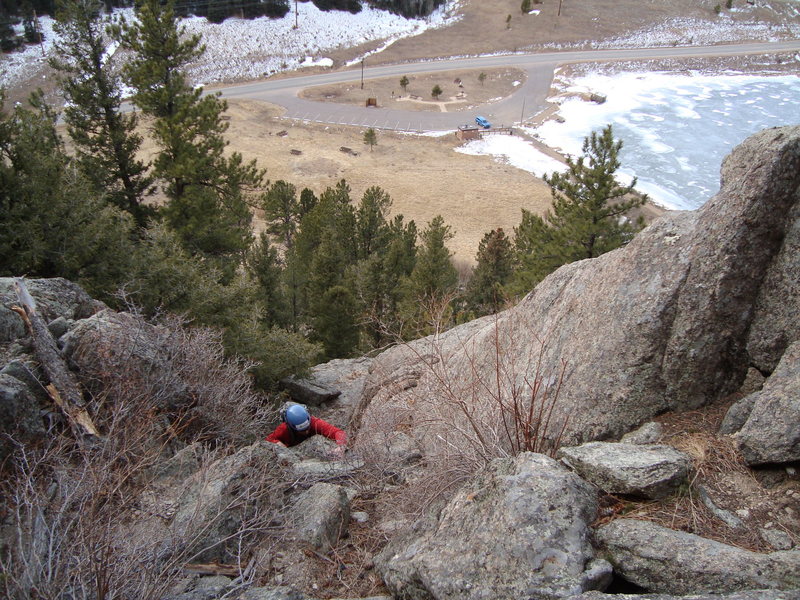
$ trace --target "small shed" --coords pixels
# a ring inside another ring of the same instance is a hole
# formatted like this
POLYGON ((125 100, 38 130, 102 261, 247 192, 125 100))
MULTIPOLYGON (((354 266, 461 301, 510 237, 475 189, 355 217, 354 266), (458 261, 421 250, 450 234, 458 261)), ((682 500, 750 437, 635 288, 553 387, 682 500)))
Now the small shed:
POLYGON ((377 99, 378 98, 370 97, 366 99, 366 107, 377 107, 377 99))
POLYGON ((475 139, 479 139, 480 135, 478 127, 471 125, 463 125, 458 127, 458 129, 455 134, 459 140, 466 141, 475 139))

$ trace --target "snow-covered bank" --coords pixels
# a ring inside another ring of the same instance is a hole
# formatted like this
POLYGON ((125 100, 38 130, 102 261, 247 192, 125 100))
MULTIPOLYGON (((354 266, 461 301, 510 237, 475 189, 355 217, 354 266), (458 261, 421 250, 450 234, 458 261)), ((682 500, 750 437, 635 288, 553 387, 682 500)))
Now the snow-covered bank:
POLYGON ((494 135, 487 135, 482 139, 472 141, 456 149, 457 152, 473 155, 490 155, 502 162, 530 172, 539 177, 557 171, 565 170, 565 165, 557 160, 539 151, 529 142, 519 137, 498 134, 494 135))

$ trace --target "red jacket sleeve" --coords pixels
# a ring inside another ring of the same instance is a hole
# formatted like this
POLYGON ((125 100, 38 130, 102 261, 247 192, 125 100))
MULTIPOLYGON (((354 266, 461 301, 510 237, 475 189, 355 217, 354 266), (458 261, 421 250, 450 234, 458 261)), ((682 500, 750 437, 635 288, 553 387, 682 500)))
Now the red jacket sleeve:
POLYGON ((290 432, 286 423, 281 423, 276 429, 265 438, 267 442, 278 443, 282 443, 288 447, 292 442, 292 437, 290 432))
POLYGON ((347 441, 347 437, 345 432, 321 419, 312 416, 310 427, 314 433, 322 435, 334 441, 340 446, 345 445, 347 441))

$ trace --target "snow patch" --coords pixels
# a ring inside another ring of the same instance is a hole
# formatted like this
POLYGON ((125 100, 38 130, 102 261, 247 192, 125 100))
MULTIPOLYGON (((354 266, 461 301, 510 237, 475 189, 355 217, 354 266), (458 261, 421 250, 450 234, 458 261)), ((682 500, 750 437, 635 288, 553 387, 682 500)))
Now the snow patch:
POLYGON ((487 155, 492 156, 498 161, 530 172, 534 175, 540 177, 547 173, 564 171, 566 167, 563 163, 539 151, 529 142, 518 137, 496 134, 494 135, 485 135, 482 139, 470 141, 463 146, 456 148, 456 152, 471 155, 487 155))

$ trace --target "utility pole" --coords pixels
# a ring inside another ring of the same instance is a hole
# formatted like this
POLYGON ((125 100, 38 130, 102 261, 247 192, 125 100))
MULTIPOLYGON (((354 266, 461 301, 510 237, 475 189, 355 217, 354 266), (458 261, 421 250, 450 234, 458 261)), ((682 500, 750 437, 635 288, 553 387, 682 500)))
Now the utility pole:
POLYGON ((364 85, 364 60, 362 57, 361 62, 361 88, 363 91, 364 85))
POLYGON ((295 24, 294 28, 297 29, 299 28, 298 18, 298 3, 297 5, 298 0, 295 0, 295 24))
POLYGON ((523 100, 521 116, 520 124, 523 125, 524 123, 525 102, 525 98, 523 98, 523 100))
POLYGON ((563 0, 559 0, 559 4, 558 9, 557 16, 560 17, 561 13, 562 4, 563 0))

